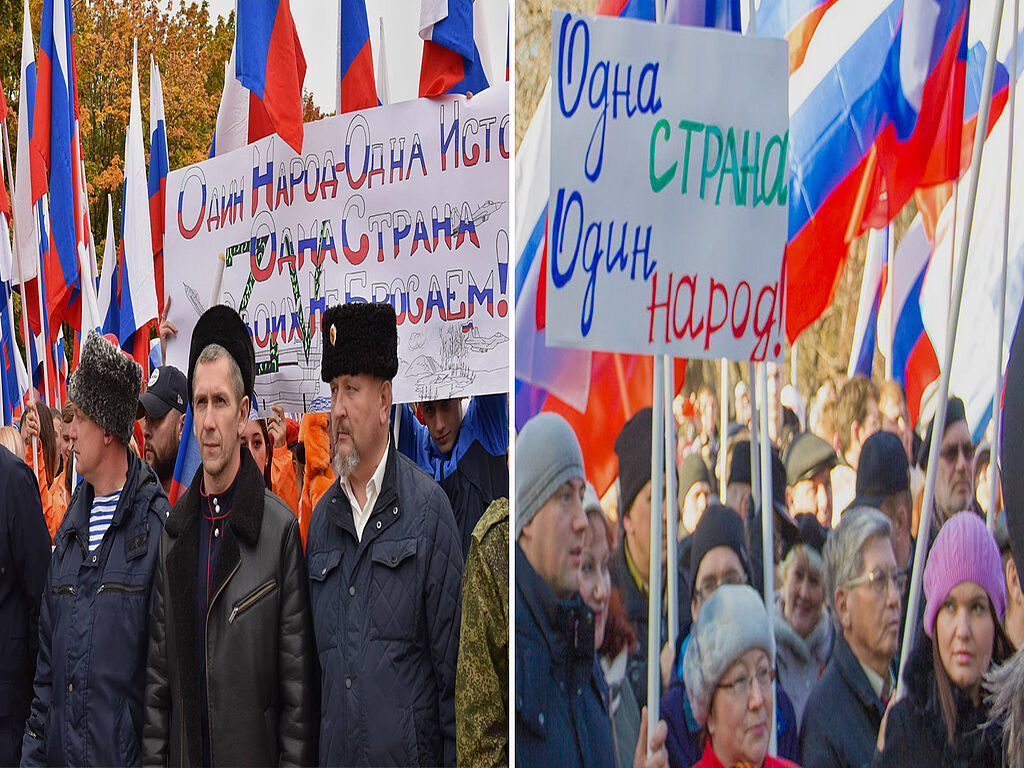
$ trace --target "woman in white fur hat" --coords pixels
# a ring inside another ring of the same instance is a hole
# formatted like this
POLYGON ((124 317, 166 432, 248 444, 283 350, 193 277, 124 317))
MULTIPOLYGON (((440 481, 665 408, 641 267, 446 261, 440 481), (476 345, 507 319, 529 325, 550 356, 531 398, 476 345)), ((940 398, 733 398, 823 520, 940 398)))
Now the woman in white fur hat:
POLYGON ((760 768, 796 768, 794 763, 768 755, 773 709, 772 683, 774 678, 775 646, 763 602, 755 590, 745 585, 723 585, 716 590, 700 610, 684 655, 683 669, 687 692, 694 717, 707 734, 702 758, 692 768, 725 768, 739 764, 760 768))

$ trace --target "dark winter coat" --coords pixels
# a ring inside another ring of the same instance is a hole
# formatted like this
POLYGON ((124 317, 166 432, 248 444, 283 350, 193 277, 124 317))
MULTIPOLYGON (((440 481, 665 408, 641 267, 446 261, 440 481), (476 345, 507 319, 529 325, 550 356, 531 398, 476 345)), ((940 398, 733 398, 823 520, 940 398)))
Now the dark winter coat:
POLYGON ((801 764, 805 768, 862 768, 870 764, 874 753, 878 731, 884 711, 881 700, 874 692, 860 664, 842 635, 837 633, 833 649, 833 654, 822 675, 808 697, 800 730, 801 764))
POLYGON ((20 758, 25 724, 31 704, 38 643, 38 624, 41 601, 51 554, 49 533, 43 515, 38 486, 29 467, 6 449, 0 449, 0 765, 18 765, 20 758))
POLYGON ((279 498, 265 490, 263 476, 247 450, 243 449, 233 502, 212 572, 210 605, 207 612, 206 681, 198 679, 197 647, 198 561, 202 466, 170 514, 162 540, 155 582, 146 687, 145 762, 150 765, 201 765, 203 760, 200 713, 201 685, 207 685, 210 749, 213 765, 312 765, 317 756, 318 687, 307 581, 297 518, 279 498))
POLYGON ((997 768, 1002 765, 1001 730, 998 724, 985 725, 989 715, 984 704, 974 706, 968 694, 951 685, 957 720, 953 741, 949 742, 939 702, 930 641, 926 636, 911 653, 904 676, 906 695, 892 707, 887 720, 884 749, 873 761, 872 768, 971 768, 978 766, 997 768))
POLYGON ((307 542, 311 599, 322 682, 322 716, 320 722, 320 761, 321 765, 455 765, 456 743, 454 692, 459 641, 462 558, 457 529, 448 499, 438 485, 391 445, 388 451, 381 490, 360 540, 356 535, 351 507, 347 495, 336 481, 316 504, 307 542))
MULTIPOLYGON (((647 705, 647 648, 648 626, 648 597, 637 585, 631 574, 626 560, 624 535, 612 555, 610 566, 612 584, 619 588, 627 616, 639 640, 630 655, 626 674, 638 703, 642 707, 647 705)), ((691 595, 688 567, 689 559, 689 536, 683 543, 678 561, 677 586, 677 601, 681 636, 689 632, 691 595)), ((668 640, 666 621, 662 627, 662 644, 668 640)))
POLYGON ((74 492, 57 535, 46 581, 40 620, 39 645, 32 709, 25 731, 22 765, 136 765, 140 763, 149 612, 152 581, 160 537, 169 505, 155 472, 128 451, 128 472, 111 524, 96 552, 88 553, 90 511, 94 496, 92 484, 82 481, 74 492))
POLYGON ((578 594, 562 602, 532 567, 517 543, 516 548, 515 650, 516 764, 525 768, 552 766, 556 768, 615 768, 616 760, 606 685, 594 649, 593 614, 578 594))
POLYGON ((404 404, 397 445, 400 451, 410 458, 439 484, 449 499, 459 532, 461 550, 464 558, 468 557, 474 527, 492 501, 509 495, 508 444, 509 429, 508 394, 500 393, 473 397, 461 422, 457 441, 448 455, 439 453, 426 427, 417 420, 411 407, 404 404))

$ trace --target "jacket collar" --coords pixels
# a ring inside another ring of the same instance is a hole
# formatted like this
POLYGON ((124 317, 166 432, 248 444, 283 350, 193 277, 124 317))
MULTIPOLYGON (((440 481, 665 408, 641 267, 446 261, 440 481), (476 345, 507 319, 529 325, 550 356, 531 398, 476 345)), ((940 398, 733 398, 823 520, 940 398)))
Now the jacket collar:
POLYGON ((595 658, 594 639, 594 615, 577 593, 567 600, 559 600, 551 588, 533 568, 522 549, 517 542, 516 547, 516 573, 517 591, 522 599, 525 608, 530 611, 541 630, 554 656, 568 654, 568 660, 576 662, 582 660, 592 664, 595 658))
MULTIPOLYGON (((230 514, 230 527, 240 540, 250 546, 255 545, 259 538, 264 511, 264 495, 265 485, 263 476, 247 449, 241 447, 241 462, 235 482, 235 492, 230 514)), ((177 538, 197 522, 201 512, 201 483, 204 469, 200 464, 186 492, 175 504, 166 522, 165 528, 171 536, 177 538)))
MULTIPOLYGON (((63 539, 65 547, 68 537, 77 537, 88 543, 89 521, 95 493, 92 485, 83 479, 74 493, 68 507, 65 519, 58 532, 57 539, 63 539)), ((123 521, 134 495, 134 491, 145 482, 147 474, 141 471, 141 460, 125 447, 128 463, 126 478, 111 523, 111 528, 118 528, 123 521)))
MULTIPOLYGON (((397 473, 398 453, 393 439, 389 436, 389 443, 382 482, 374 508, 371 513, 370 518, 397 496, 397 473)), ((337 490, 336 501, 328 505, 327 509, 330 521, 355 536, 355 531, 351 507, 347 496, 341 488, 340 481, 336 479, 332 484, 331 488, 337 490)), ((365 529, 362 541, 368 541, 369 526, 365 529)))
POLYGON ((834 644, 834 657, 840 674, 847 685, 860 702, 863 708, 873 712, 876 718, 881 718, 883 711, 880 698, 875 694, 858 660, 841 632, 837 632, 834 644))

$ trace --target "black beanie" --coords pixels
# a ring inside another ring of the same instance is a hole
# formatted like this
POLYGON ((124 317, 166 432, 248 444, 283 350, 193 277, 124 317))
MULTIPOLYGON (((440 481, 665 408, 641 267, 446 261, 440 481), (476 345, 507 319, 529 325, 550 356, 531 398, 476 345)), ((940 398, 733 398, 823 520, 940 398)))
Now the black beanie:
POLYGON ((614 449, 618 458, 619 492, 618 508, 620 520, 627 516, 638 493, 651 479, 651 448, 653 413, 651 408, 647 407, 637 412, 625 423, 615 441, 614 449))
POLYGON ((718 546, 728 546, 736 552, 742 564, 749 584, 751 575, 745 540, 744 524, 737 512, 731 508, 718 504, 711 504, 705 510, 692 535, 692 543, 690 555, 689 572, 691 595, 694 594, 698 569, 701 561, 708 552, 718 546))

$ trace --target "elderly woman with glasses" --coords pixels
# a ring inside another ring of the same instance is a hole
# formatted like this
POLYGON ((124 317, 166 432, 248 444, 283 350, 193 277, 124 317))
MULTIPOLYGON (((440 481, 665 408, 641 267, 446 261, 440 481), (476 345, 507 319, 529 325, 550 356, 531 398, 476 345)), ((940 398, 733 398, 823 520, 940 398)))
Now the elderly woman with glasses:
POLYGON ((761 597, 750 586, 725 584, 719 587, 704 604, 692 629, 683 662, 688 698, 694 718, 703 730, 706 741, 702 757, 692 768, 719 768, 737 765, 747 765, 757 768, 784 768, 794 766, 790 761, 768 755, 773 717, 773 693, 775 644, 761 597))
POLYGON ((935 540, 924 571, 925 612, 924 629, 928 639, 916 645, 903 676, 908 694, 892 706, 878 737, 879 753, 872 764, 876 766, 1001 766, 1001 728, 989 722, 989 712, 983 700, 982 677, 993 663, 1003 663, 1013 650, 1000 625, 1007 604, 999 550, 983 520, 973 512, 956 513, 943 526, 935 540))

